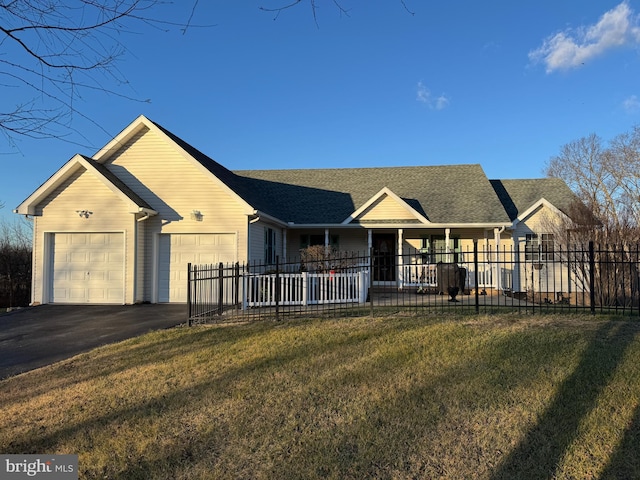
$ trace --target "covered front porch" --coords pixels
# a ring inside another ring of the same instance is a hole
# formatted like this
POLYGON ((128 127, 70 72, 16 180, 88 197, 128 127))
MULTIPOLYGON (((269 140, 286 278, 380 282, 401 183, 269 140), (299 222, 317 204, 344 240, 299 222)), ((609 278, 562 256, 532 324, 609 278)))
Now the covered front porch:
POLYGON ((370 266, 372 287, 394 287, 400 290, 410 288, 421 289, 437 286, 437 263, 454 263, 467 270, 466 283, 468 288, 499 289, 510 288, 513 269, 499 253, 510 245, 510 239, 504 234, 505 228, 480 226, 476 227, 394 228, 382 226, 375 228, 333 228, 285 231, 283 258, 294 258, 309 247, 324 247, 324 251, 342 255, 359 255, 362 259, 361 263, 370 266), (477 248, 477 258, 472 254, 477 248))

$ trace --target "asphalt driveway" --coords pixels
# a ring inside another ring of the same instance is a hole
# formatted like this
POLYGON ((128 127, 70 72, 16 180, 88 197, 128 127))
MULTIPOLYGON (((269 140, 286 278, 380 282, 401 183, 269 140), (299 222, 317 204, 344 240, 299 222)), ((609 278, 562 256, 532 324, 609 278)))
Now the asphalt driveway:
POLYGON ((45 305, 27 308, 0 315, 0 379, 38 368, 73 356, 100 346, 134 337, 150 331, 173 327, 186 322, 187 312, 187 305, 173 304, 143 304, 126 306, 120 305, 84 305, 80 306, 64 305, 45 305))

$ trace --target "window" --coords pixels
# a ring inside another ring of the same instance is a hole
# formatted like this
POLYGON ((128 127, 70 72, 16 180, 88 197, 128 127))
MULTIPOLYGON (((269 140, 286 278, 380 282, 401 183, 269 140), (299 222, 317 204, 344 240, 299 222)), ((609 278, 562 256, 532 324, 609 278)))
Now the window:
MULTIPOLYGON (((320 246, 325 245, 325 238, 324 234, 301 234, 300 237, 300 249, 304 249, 308 247, 321 245, 320 246)), ((330 240, 330 246, 336 249, 338 248, 339 236, 337 235, 330 235, 329 242, 330 240)))
POLYGON ((525 260, 536 262, 549 261, 553 260, 554 254, 554 239, 553 234, 526 234, 525 253, 525 260))
POLYGON ((264 241, 265 249, 265 264, 274 264, 276 260, 276 235, 275 231, 271 228, 265 228, 265 243, 264 241))
POLYGON ((430 237, 425 237, 421 239, 421 249, 423 263, 453 262, 457 263, 463 260, 461 259, 460 239, 456 237, 449 237, 449 249, 450 253, 447 253, 445 238, 443 235, 433 235, 430 237))

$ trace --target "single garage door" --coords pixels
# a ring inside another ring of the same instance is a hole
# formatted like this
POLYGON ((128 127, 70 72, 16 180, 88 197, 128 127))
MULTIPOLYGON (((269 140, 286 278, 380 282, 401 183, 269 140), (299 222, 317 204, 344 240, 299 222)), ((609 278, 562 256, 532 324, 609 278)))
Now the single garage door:
POLYGON ((51 301, 57 303, 124 303, 124 233, 57 233, 52 235, 52 257, 53 261, 51 287, 51 301))
POLYGON ((188 277, 187 270, 188 262, 196 265, 226 263, 236 262, 236 235, 232 233, 222 234, 161 234, 159 242, 158 295, 158 302, 187 302, 187 285, 188 277))

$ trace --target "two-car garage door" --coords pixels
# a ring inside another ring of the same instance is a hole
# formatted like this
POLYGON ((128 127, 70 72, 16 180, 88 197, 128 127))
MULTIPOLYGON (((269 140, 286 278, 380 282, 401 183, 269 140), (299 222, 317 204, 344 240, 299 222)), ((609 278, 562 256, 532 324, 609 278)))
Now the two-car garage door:
POLYGON ((124 233, 55 233, 51 238, 52 279, 50 285, 50 301, 57 303, 124 303, 124 233))
MULTIPOLYGON (((124 233, 56 233, 51 235, 50 245, 51 253, 51 279, 49 283, 49 301, 56 303, 124 303, 125 293, 125 248, 124 233)), ((234 262, 237 257, 236 235, 232 233, 218 234, 160 234, 157 262, 157 302, 187 302, 187 264, 213 264, 234 262)), ((152 280, 151 269, 149 268, 143 273, 138 271, 145 276, 144 283, 151 285, 152 280)))

